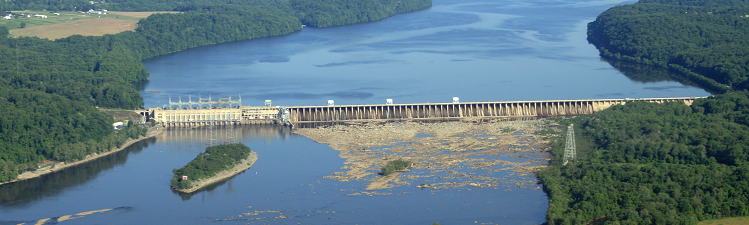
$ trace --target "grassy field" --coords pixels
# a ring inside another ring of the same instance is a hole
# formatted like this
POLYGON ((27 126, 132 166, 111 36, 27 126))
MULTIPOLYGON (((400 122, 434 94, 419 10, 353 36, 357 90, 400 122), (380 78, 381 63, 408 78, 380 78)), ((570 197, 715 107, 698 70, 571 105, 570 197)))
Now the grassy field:
POLYGON ((163 11, 143 12, 117 12, 111 11, 107 13, 111 14, 135 18, 145 18, 155 13, 177 13, 179 12, 167 11, 163 11))
POLYGON ((740 225, 749 224, 749 217, 730 217, 732 218, 728 218, 713 220, 709 220, 700 222, 698 225, 740 225))
POLYGON ((47 15, 47 18, 23 17, 10 20, 0 20, 0 26, 4 26, 11 30, 11 34, 15 36, 35 36, 52 40, 67 37, 76 34, 90 36, 98 36, 106 34, 113 34, 129 30, 134 30, 137 22, 142 18, 144 18, 154 13, 168 13, 166 12, 109 12, 103 15, 72 12, 59 12, 60 15, 55 15, 51 12, 33 11, 14 11, 13 13, 17 14, 34 15, 34 14, 47 15), (26 23, 25 27, 21 29, 21 23, 26 23))

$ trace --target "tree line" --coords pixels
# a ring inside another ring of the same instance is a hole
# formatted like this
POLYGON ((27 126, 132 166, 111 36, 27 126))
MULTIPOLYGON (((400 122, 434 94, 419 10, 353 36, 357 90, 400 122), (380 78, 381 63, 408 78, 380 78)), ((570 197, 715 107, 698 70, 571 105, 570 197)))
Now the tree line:
POLYGON ((596 20, 588 24, 588 41, 596 46, 604 57, 668 68, 679 73, 685 78, 714 93, 723 93, 735 90, 744 90, 749 88, 749 28, 749 1, 739 0, 642 0, 634 4, 615 6, 599 15, 596 20))
POLYGON ((135 109, 143 106, 143 99, 132 84, 147 79, 148 73, 140 60, 200 46, 286 34, 300 30, 304 22, 311 26, 330 26, 378 20, 397 13, 421 9, 432 5, 430 0, 277 1, 273 0, 240 1, 232 0, 164 0, 160 1, 140 0, 119 0, 91 2, 79 0, 16 0, 0 2, 0 12, 12 10, 86 11, 90 9, 104 9, 126 11, 182 11, 175 14, 154 14, 138 22, 136 30, 101 36, 85 36, 75 35, 53 41, 31 37, 11 38, 6 27, 0 27, 0 78, 0 134, 0 182, 14 179, 19 172, 31 168, 35 162, 48 159, 66 161, 79 159, 90 153, 108 149, 124 140, 112 131, 113 119, 93 107, 135 109))
POLYGON ((578 158, 566 166, 562 166, 565 138, 560 132, 552 150, 553 154, 552 165, 538 173, 550 198, 546 216, 549 224, 584 224, 594 221, 598 224, 695 224, 699 221, 724 217, 749 216, 749 138, 749 92, 736 92, 696 100, 690 107, 680 102, 663 103, 631 102, 592 114, 560 122, 564 125, 571 123, 575 124, 578 158))

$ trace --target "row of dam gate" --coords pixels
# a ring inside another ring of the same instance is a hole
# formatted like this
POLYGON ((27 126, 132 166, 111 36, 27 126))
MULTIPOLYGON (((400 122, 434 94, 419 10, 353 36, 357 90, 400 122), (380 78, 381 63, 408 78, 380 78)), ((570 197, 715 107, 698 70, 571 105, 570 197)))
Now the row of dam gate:
POLYGON ((317 106, 288 107, 289 119, 292 123, 309 122, 328 122, 358 120, 388 120, 411 119, 439 119, 481 117, 539 117, 562 116, 573 116, 589 114, 608 108, 614 105, 622 105, 628 102, 640 101, 660 103, 678 101, 691 105, 696 98, 690 97, 688 98, 663 98, 578 100, 534 101, 482 102, 464 103, 431 103, 409 104, 365 105, 317 106))
POLYGON ((167 126, 198 126, 212 124, 246 124, 273 123, 293 126, 298 123, 332 122, 364 120, 416 120, 468 118, 475 117, 534 117, 573 116, 589 114, 606 109, 615 105, 623 105, 629 102, 652 102, 656 103, 675 102, 682 102, 687 105, 691 105, 696 99, 705 97, 689 97, 685 98, 656 98, 622 99, 559 100, 535 101, 478 102, 460 103, 427 103, 405 104, 355 105, 298 106, 284 107, 266 105, 264 106, 200 107, 152 108, 141 113, 147 117, 167 126))

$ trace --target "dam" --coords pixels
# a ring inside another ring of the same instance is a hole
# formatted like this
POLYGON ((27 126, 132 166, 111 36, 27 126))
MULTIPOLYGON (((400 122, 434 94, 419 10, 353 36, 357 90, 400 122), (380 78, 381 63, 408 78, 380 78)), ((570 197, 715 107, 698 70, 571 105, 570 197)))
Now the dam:
POLYGON ((216 101, 210 98, 205 99, 201 98, 196 102, 190 100, 186 102, 179 100, 163 107, 150 108, 140 113, 147 118, 168 127, 199 126, 214 124, 222 125, 237 124, 280 124, 290 126, 301 123, 383 120, 421 120, 462 118, 523 117, 573 116, 590 114, 606 109, 615 105, 623 105, 629 102, 651 102, 655 103, 680 102, 690 106, 696 99, 707 97, 687 97, 667 98, 605 99, 559 100, 520 101, 478 102, 460 103, 455 97, 453 102, 445 103, 423 103, 393 104, 389 98, 386 104, 356 105, 333 105, 331 100, 328 105, 320 106, 272 106, 270 100, 266 100, 264 106, 241 106, 241 98, 235 101, 230 98, 220 98, 216 101))

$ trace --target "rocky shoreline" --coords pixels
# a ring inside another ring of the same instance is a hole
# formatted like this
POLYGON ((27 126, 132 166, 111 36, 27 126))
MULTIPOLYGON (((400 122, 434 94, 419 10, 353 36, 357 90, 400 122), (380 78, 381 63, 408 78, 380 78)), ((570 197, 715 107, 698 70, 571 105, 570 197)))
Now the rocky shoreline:
POLYGON ((256 152, 252 151, 246 159, 242 160, 239 164, 235 165, 232 169, 219 172, 219 173, 209 178, 196 181, 192 183, 194 186, 188 189, 174 189, 174 190, 185 193, 191 193, 211 184, 218 182, 231 177, 248 169, 257 161, 258 157, 256 152))
POLYGON ((55 163, 53 167, 39 169, 35 171, 28 171, 21 174, 15 179, 4 183, 0 183, 2 185, 19 181, 36 178, 46 174, 52 173, 63 170, 67 168, 82 164, 99 158, 122 150, 137 142, 153 137, 163 132, 166 128, 159 125, 152 127, 147 131, 146 136, 141 137, 137 139, 129 139, 118 148, 113 149, 107 152, 95 153, 88 155, 83 159, 73 162, 68 163, 64 162, 55 163))

